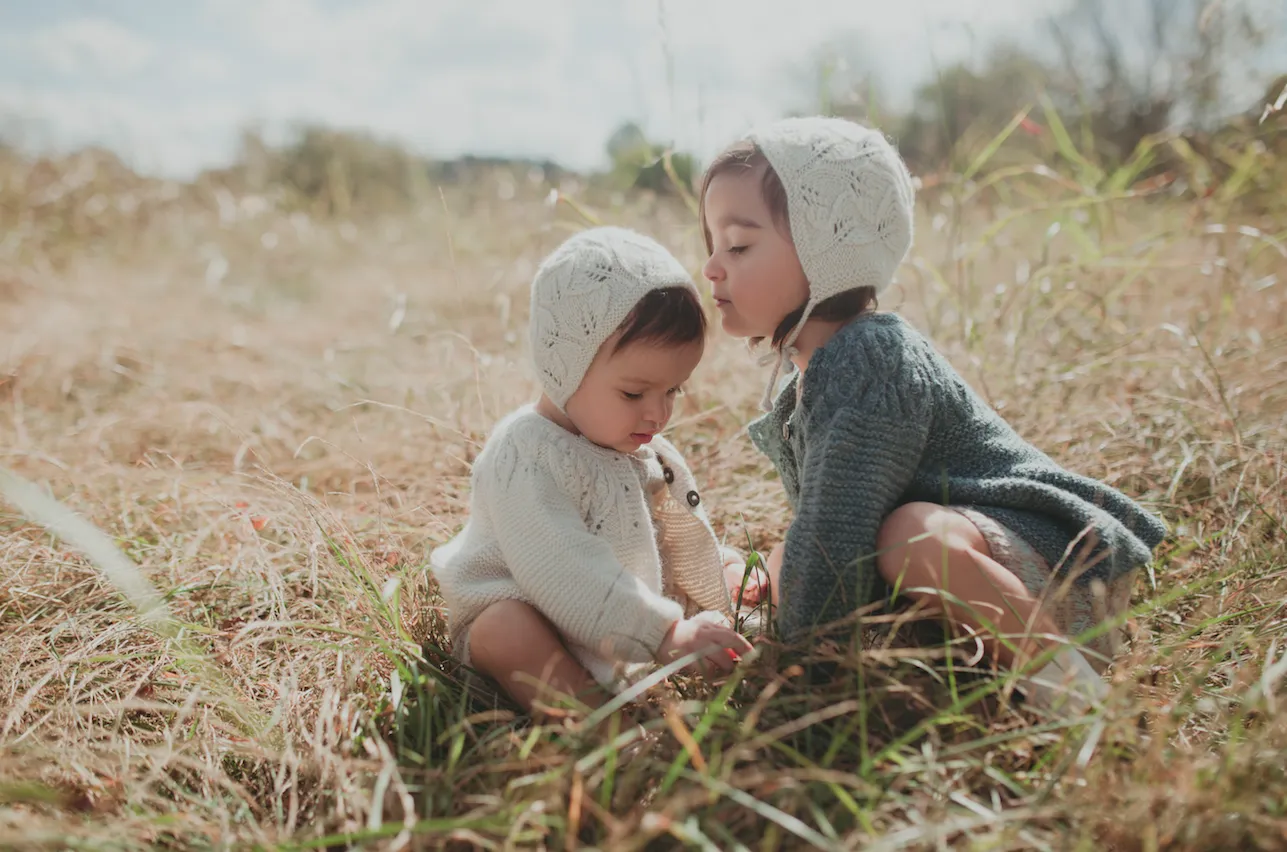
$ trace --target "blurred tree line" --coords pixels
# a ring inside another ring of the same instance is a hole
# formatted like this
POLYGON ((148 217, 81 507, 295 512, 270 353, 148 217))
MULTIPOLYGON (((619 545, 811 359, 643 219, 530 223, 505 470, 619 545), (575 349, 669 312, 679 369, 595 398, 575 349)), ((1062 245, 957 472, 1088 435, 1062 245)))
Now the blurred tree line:
POLYGON ((226 187, 238 193, 249 192, 272 196, 286 206, 305 209, 319 216, 344 216, 355 210, 396 210, 433 200, 438 185, 491 183, 501 199, 514 197, 523 187, 557 186, 566 171, 552 161, 466 155, 452 160, 432 160, 412 152, 399 142, 383 139, 366 131, 303 124, 281 142, 269 142, 258 130, 243 131, 238 159, 230 167, 205 171, 198 182, 226 187))
POLYGON ((1287 83, 1287 8, 1278 0, 1073 0, 1064 11, 1044 21, 1038 43, 996 43, 975 60, 943 66, 914 92, 910 109, 898 115, 883 110, 879 78, 843 40, 823 48, 816 60, 817 98, 821 111, 878 125, 893 137, 914 171, 923 175, 964 172, 1006 127, 1015 131, 993 155, 993 166, 1014 161, 1052 163, 1071 151, 1106 175, 1130 161, 1135 180, 1169 172, 1187 175, 1190 182, 1213 184, 1245 167, 1244 151, 1253 149, 1262 160, 1248 180, 1271 194, 1287 180, 1287 120, 1283 100, 1287 83))

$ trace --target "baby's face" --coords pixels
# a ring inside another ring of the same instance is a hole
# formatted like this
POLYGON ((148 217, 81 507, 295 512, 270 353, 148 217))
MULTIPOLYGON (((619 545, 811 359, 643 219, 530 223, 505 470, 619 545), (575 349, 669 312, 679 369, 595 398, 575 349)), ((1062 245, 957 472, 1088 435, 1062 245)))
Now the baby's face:
POLYGON ((615 335, 602 345, 579 387, 564 407, 568 418, 580 433, 598 445, 625 453, 634 452, 664 428, 672 414, 675 396, 697 366, 703 353, 703 345, 699 342, 680 346, 660 345, 647 341, 632 342, 614 353, 615 335))

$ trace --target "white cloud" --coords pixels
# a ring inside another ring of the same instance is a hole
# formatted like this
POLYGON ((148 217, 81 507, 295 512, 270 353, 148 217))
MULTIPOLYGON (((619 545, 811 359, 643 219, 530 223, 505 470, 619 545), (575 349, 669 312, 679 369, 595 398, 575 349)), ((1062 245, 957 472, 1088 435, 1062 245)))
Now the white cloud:
POLYGON ((135 74, 147 68, 157 53, 155 45, 131 30, 107 20, 84 17, 66 21, 24 37, 10 35, 7 39, 10 45, 57 72, 67 75, 85 74, 92 75, 104 74, 118 78, 135 74))
POLYGON ((226 58, 208 50, 189 53, 184 53, 177 66, 180 72, 194 81, 214 83, 228 80, 232 73, 232 65, 226 58))

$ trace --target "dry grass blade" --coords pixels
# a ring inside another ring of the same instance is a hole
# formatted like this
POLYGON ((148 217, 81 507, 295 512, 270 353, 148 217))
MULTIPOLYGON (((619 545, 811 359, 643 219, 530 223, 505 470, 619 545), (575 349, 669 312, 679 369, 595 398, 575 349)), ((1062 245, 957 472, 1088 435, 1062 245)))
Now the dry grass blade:
POLYGON ((809 844, 811 848, 822 850, 839 850, 843 847, 835 841, 826 837, 810 827, 799 819, 721 780, 696 773, 688 772, 689 777, 697 781, 714 792, 729 799, 777 825, 809 844))
POLYGON ((36 485, 0 467, 0 494, 30 520, 44 526, 52 533, 78 548, 93 560, 108 581, 118 589, 135 608, 145 625, 168 638, 175 639, 180 636, 180 628, 161 597, 136 568, 115 546, 105 534, 44 493, 36 485))

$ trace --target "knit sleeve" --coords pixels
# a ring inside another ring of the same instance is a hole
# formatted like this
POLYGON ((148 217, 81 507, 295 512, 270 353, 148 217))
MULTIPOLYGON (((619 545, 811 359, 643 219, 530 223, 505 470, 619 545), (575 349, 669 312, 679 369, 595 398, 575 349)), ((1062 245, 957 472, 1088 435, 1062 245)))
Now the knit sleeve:
POLYGON ((899 504, 917 468, 927 440, 930 415, 928 400, 916 393, 904 393, 896 406, 879 389, 869 388, 849 400, 824 423, 813 424, 802 460, 797 514, 786 535, 781 582, 780 629, 790 639, 812 628, 841 618, 885 594, 887 589, 875 566, 876 539, 882 521, 899 504))
POLYGON ((663 464, 671 467, 674 479, 653 503, 653 516, 664 575, 696 610, 719 612, 731 617, 733 613, 731 599, 724 577, 722 555, 695 477, 682 456, 670 442, 658 436, 654 441, 654 448, 663 464))
POLYGON ((609 542, 589 531, 573 498, 542 463, 502 458, 487 478, 486 487, 498 545, 512 578, 528 599, 567 639, 609 659, 627 662, 650 662, 669 628, 683 614, 679 604, 649 589, 618 561, 609 542))

